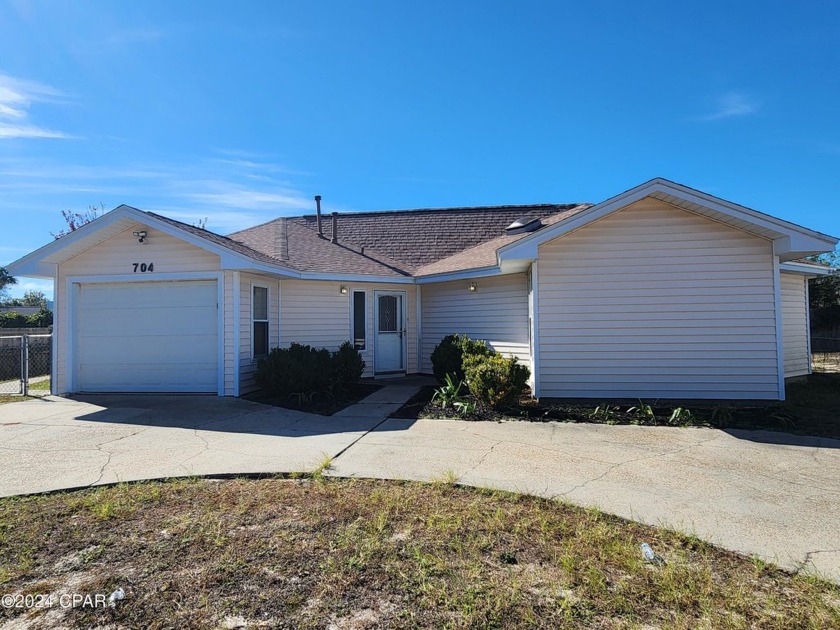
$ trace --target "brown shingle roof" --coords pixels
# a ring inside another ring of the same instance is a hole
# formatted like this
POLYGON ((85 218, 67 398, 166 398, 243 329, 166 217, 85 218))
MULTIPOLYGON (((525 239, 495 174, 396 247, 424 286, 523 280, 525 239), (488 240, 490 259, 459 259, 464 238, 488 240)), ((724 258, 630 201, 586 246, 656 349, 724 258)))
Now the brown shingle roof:
MULTIPOLYGON (((529 233, 503 235, 462 251, 451 256, 423 266, 416 270, 415 276, 423 276, 454 272, 458 271, 491 267, 497 265, 497 249, 526 237, 529 233)), ((548 226, 568 218, 589 207, 589 204, 582 204, 542 219, 543 226, 548 226)))
MULTIPOLYGON (((415 268, 432 263, 505 234, 504 229, 522 215, 543 219, 573 208, 578 204, 537 204, 539 205, 451 208, 343 213, 337 216, 339 241, 382 253, 402 262, 408 268, 415 268)), ((289 219, 316 231, 316 218, 314 214, 289 219)), ((324 229, 329 235, 331 228, 331 217, 324 218, 324 229)))
POLYGON ((318 236, 315 215, 280 218, 225 236, 153 213, 146 213, 195 235, 264 263, 278 265, 302 272, 403 277, 435 274, 495 266, 497 249, 525 237, 528 233, 507 235, 504 228, 522 216, 539 218, 547 226, 574 215, 590 206, 571 204, 539 204, 541 205, 409 210, 377 212, 344 213, 338 216, 338 243, 331 242, 331 217, 325 215, 323 222, 325 235, 318 236))

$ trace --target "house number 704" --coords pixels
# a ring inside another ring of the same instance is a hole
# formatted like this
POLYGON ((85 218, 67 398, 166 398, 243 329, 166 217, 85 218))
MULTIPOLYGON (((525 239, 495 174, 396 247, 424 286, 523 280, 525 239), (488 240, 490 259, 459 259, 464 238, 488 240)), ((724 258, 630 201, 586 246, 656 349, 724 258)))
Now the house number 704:
POLYGON ((134 271, 135 273, 139 272, 143 273, 150 272, 154 272, 154 263, 140 263, 134 262, 133 265, 134 271))

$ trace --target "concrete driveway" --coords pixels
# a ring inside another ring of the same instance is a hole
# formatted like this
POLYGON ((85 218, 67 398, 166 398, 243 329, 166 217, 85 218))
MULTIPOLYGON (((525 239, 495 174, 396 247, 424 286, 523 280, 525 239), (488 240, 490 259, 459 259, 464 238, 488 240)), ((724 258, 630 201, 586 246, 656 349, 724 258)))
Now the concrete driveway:
POLYGON ((147 395, 102 395, 73 398, 50 397, 0 406, 0 496, 4 496, 127 481, 176 476, 313 471, 326 456, 335 456, 398 408, 417 388, 384 388, 359 404, 329 418, 268 406, 240 399, 203 396, 147 395))
POLYGON ((840 441, 799 437, 776 433, 550 423, 484 423, 437 420, 383 420, 417 389, 411 386, 391 386, 332 417, 314 416, 235 399, 194 396, 97 396, 78 400, 54 397, 0 406, 0 496, 141 479, 191 475, 311 471, 328 455, 335 458, 328 475, 427 480, 454 475, 461 483, 530 493, 593 507, 639 521, 680 529, 733 550, 756 555, 794 569, 801 567, 840 580, 840 441))

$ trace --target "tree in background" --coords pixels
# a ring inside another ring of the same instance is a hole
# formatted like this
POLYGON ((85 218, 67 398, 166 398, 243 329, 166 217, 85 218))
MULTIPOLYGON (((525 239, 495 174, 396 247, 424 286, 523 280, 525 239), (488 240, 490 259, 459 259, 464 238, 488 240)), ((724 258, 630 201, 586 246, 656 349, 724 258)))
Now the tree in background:
POLYGON ((809 280, 809 297, 811 313, 811 327, 812 333, 834 336, 840 328, 840 249, 833 252, 810 258, 813 261, 828 265, 833 268, 832 273, 809 280))
POLYGON ((5 267, 0 267, 0 303, 3 303, 8 297, 8 287, 17 283, 17 280, 9 274, 5 267))
POLYGON ((51 232, 51 234, 56 240, 89 223, 103 215, 105 211, 104 203, 100 203, 99 207, 90 205, 87 210, 83 212, 74 212, 67 210, 61 212, 63 218, 66 224, 65 228, 56 233, 51 232))
POLYGON ((18 298, 8 299, 3 302, 3 306, 16 307, 33 307, 43 309, 47 309, 48 303, 46 296, 43 291, 37 290, 31 290, 26 292, 25 291, 23 298, 18 298))

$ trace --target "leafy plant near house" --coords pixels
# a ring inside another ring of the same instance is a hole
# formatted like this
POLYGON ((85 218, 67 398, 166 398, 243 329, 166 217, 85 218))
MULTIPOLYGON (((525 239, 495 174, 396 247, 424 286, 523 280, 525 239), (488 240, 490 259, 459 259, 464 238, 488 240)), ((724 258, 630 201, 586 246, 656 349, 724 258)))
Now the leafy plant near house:
POLYGON ((484 355, 475 354, 464 357, 464 368, 465 378, 470 391, 478 401, 495 409, 499 409, 516 404, 520 399, 525 390, 530 373, 528 367, 521 365, 515 357, 506 358, 497 354, 490 354, 484 355))
POLYGON ((434 349, 431 355, 434 376, 440 383, 444 383, 446 375, 451 375, 456 383, 465 380, 464 362, 467 357, 474 356, 489 356, 495 354, 494 350, 488 346, 484 340, 474 340, 463 334, 453 334, 445 337, 434 349))
POLYGON ((656 415, 652 405, 644 403, 641 399, 638 399, 638 405, 628 408, 627 413, 632 424, 639 425, 648 423, 656 425, 656 415))
POLYGON ((315 349, 308 345, 292 343, 289 348, 274 348, 258 364, 255 379, 268 395, 280 398, 297 400, 299 404, 311 401, 317 394, 333 394, 336 389, 343 389, 359 379, 364 369, 365 364, 358 352, 347 342, 340 347, 338 351, 332 353, 325 348, 315 349))
POLYGON ((595 409, 590 412, 589 416, 592 420, 609 424, 617 424, 618 420, 618 414, 619 408, 608 403, 603 403, 595 407, 595 409))
POLYGON ((671 415, 668 420, 668 424, 675 426, 687 426, 694 425, 698 423, 697 419, 690 409, 682 407, 678 407, 673 410, 671 415))
POLYGON ((461 395, 461 390, 464 384, 463 380, 456 382, 450 374, 446 374, 444 385, 436 389, 432 397, 432 402, 437 404, 444 410, 451 408, 461 417, 473 415, 477 409, 477 402, 466 398, 461 395))
POLYGON ((463 385, 463 381, 455 381, 451 374, 445 374, 445 384, 436 389, 432 397, 432 402, 437 402, 441 407, 445 408, 451 406, 457 401, 461 399, 460 391, 463 385))

